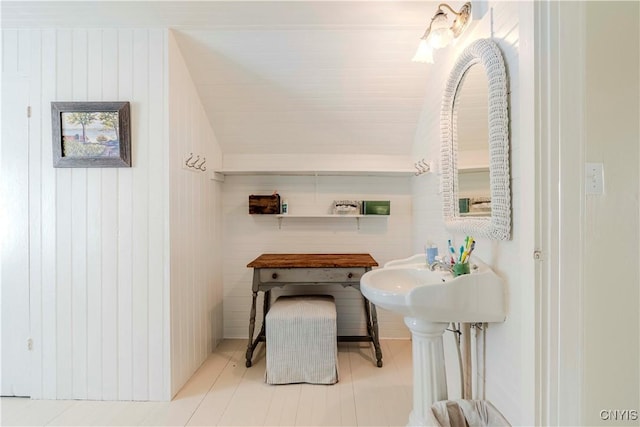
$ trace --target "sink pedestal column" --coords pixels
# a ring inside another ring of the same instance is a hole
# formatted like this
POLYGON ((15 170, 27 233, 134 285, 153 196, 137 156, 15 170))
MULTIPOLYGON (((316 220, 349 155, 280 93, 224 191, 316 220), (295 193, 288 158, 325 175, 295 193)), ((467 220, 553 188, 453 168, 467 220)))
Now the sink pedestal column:
POLYGON ((428 415, 432 404, 437 401, 448 399, 446 379, 443 342, 443 335, 449 323, 435 323, 409 317, 405 317, 404 321, 411 331, 412 335, 413 375, 413 408, 409 418, 408 426, 427 426, 428 415))

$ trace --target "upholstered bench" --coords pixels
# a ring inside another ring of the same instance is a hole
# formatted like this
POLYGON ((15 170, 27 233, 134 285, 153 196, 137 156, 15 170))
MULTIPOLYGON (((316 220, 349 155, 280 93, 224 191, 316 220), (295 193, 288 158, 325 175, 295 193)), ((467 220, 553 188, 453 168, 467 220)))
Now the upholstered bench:
POLYGON ((266 368, 265 381, 270 384, 308 383, 317 384, 335 384, 338 380, 337 339, 336 309, 334 298, 330 296, 280 296, 272 305, 266 316, 266 368))

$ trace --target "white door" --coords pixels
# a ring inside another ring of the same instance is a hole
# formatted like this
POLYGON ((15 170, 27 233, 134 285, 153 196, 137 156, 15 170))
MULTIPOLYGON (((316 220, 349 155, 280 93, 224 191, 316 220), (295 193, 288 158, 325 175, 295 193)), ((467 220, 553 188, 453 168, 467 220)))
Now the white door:
POLYGON ((1 388, 0 392, 2 396, 30 396, 30 384, 29 366, 30 361, 29 342, 30 321, 29 308, 29 289, 30 283, 29 270, 29 152, 29 120, 27 116, 29 93, 28 79, 26 76, 10 75, 11 71, 3 70, 2 123, 21 123, 15 126, 2 126, 0 153, 0 292, 1 334, 1 388))

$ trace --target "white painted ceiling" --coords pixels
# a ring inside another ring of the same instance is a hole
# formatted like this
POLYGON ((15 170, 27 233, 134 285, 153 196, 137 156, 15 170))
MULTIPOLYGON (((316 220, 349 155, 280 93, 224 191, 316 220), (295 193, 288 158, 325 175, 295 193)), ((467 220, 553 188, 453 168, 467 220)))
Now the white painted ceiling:
POLYGON ((3 26, 70 26, 79 22, 84 27, 98 26, 119 27, 168 27, 173 29, 224 154, 376 154, 405 155, 410 153, 419 116, 425 100, 429 66, 410 61, 427 22, 437 7, 437 2, 417 1, 305 1, 94 2, 6 2, 2 4, 3 26))

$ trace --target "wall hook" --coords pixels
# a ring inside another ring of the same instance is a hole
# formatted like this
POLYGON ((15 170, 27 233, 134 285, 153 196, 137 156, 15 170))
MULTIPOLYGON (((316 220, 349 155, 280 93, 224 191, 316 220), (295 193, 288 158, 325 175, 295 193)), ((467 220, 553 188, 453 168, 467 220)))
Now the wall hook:
POLYGON ((186 165, 192 168, 195 168, 196 163, 200 160, 200 156, 198 154, 197 157, 191 164, 188 164, 186 165))
POLYGON ((196 171, 203 171, 203 172, 207 170, 206 165, 206 156, 203 156, 190 152, 188 158, 185 154, 184 159, 184 163, 185 169, 187 168, 196 171))
POLYGON ((419 161, 415 163, 414 164, 414 168, 415 167, 417 171, 414 175, 418 176, 422 174, 427 173, 431 171, 431 167, 429 163, 426 162, 424 158, 419 161))
POLYGON ((430 171, 431 169, 430 164, 426 163, 425 159, 422 159, 419 163, 422 168, 422 172, 425 173, 431 172, 430 171))

